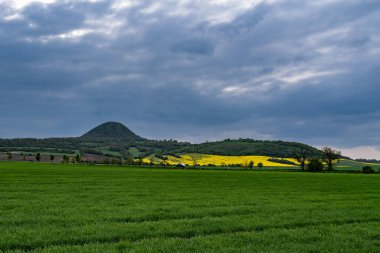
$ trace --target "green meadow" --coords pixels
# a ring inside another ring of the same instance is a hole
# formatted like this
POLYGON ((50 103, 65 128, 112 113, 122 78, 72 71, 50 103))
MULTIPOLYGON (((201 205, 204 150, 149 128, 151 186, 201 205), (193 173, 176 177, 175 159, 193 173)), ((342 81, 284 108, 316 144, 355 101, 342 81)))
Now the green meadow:
POLYGON ((144 168, 15 162, 0 162, 0 252, 172 252, 364 252, 380 252, 380 174, 367 175, 361 174, 258 171, 199 170, 144 168))

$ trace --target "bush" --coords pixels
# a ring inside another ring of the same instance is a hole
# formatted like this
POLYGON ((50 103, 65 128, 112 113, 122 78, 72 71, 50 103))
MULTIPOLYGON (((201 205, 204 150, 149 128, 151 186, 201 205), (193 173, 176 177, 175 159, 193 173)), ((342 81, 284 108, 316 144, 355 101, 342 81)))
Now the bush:
POLYGON ((292 165, 296 165, 297 164, 293 162, 285 159, 271 158, 269 158, 268 161, 282 164, 292 165))
POLYGON ((367 174, 371 174, 375 172, 373 168, 370 166, 363 166, 362 171, 363 173, 367 174))
POLYGON ((165 156, 158 154, 156 154, 155 157, 162 160, 166 160, 169 159, 165 156))
POLYGON ((183 158, 181 156, 174 153, 167 153, 164 155, 171 156, 172 156, 176 158, 183 158))
POLYGON ((311 159, 308 165, 307 166, 308 171, 315 172, 322 171, 324 167, 323 163, 318 159, 311 159))

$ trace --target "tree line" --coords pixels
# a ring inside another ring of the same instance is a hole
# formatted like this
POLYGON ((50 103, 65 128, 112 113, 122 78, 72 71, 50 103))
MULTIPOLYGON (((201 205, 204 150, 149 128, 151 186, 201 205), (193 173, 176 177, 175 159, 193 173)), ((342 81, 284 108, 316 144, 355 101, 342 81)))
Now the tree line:
POLYGON ((334 162, 339 160, 341 157, 341 152, 337 150, 335 150, 329 147, 326 147, 322 148, 322 153, 320 157, 309 157, 306 151, 302 149, 299 153, 295 155, 296 160, 297 160, 302 171, 306 170, 311 171, 322 171, 325 169, 328 171, 332 171, 335 163, 334 162), (326 168, 325 166, 326 163, 326 168))

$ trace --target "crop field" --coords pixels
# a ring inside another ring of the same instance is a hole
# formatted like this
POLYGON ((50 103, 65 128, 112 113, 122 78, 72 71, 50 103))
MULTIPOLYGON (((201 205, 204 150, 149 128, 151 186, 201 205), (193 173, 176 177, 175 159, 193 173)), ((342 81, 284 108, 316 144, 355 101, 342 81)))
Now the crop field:
POLYGON ((172 252, 380 252, 380 174, 366 175, 362 174, 252 171, 201 170, 140 168, 18 162, 0 162, 0 252, 172 252))
MULTIPOLYGON (((269 161, 271 157, 267 156, 225 156, 219 155, 201 154, 197 154, 192 153, 188 154, 184 154, 180 156, 176 157, 170 155, 166 156, 167 158, 166 163, 173 165, 180 163, 190 165, 198 164, 202 166, 208 165, 210 164, 218 166, 237 165, 244 166, 246 167, 250 161, 254 162, 255 167, 259 163, 263 163, 263 166, 274 167, 294 167, 294 165, 283 164, 269 161)), ((151 155, 142 160, 146 163, 154 162, 152 163, 161 163, 162 159, 158 158, 153 155, 151 155)), ((296 159, 292 158, 285 158, 283 159, 297 164, 296 159)), ((281 157, 277 159, 282 159, 281 157)))
POLYGON ((338 170, 345 170, 358 171, 362 170, 362 167, 365 166, 369 166, 373 168, 375 170, 380 172, 380 164, 372 163, 366 163, 350 160, 346 159, 342 159, 336 164, 335 169, 338 170))

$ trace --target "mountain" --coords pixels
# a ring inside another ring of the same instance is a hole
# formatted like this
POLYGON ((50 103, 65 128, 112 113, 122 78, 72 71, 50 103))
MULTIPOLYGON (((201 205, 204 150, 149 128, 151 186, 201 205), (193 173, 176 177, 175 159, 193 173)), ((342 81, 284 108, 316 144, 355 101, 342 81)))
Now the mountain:
POLYGON ((247 139, 237 139, 233 140, 229 139, 221 141, 209 142, 198 144, 193 144, 186 142, 179 142, 175 140, 151 140, 143 138, 137 135, 121 123, 113 122, 107 122, 96 127, 79 137, 65 138, 48 138, 44 139, 30 138, 4 139, 0 139, 0 152, 13 152, 21 154, 30 154, 40 152, 47 154, 77 154, 75 153, 98 155, 127 158, 131 158, 144 157, 150 155, 164 156, 167 155, 179 155, 187 153, 197 153, 221 155, 233 155, 237 156, 246 155, 257 155, 277 157, 292 157, 303 149, 311 157, 321 156, 321 151, 311 146, 304 144, 295 142, 275 141, 267 141, 247 139))
POLYGON ((132 140, 142 140, 143 138, 139 136, 132 132, 132 131, 122 124, 117 122, 106 122, 94 128, 79 138, 89 140, 93 139, 97 140, 102 139, 104 140, 109 139, 132 140))

